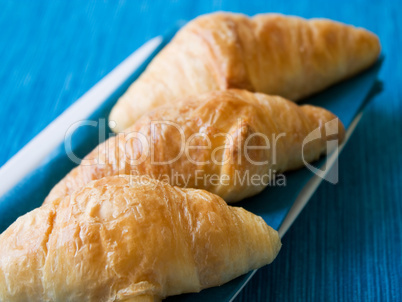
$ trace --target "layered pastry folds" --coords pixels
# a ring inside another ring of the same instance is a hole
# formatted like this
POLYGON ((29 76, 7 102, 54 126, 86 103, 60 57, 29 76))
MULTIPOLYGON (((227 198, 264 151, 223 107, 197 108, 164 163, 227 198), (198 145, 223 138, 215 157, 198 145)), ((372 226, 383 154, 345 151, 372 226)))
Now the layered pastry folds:
POLYGON ((316 19, 306 20, 301 18, 274 14, 261 14, 250 18, 241 14, 225 13, 216 13, 198 17, 182 28, 168 45, 156 56, 143 73, 120 99, 111 112, 110 119, 116 121, 117 125, 113 130, 120 132, 130 126, 144 114, 161 105, 174 104, 181 98, 211 91, 238 88, 274 95, 278 95, 295 101, 320 91, 337 82, 354 75, 374 63, 380 52, 380 44, 378 38, 367 30, 324 19, 316 19))
POLYGON ((308 105, 301 106, 280 97, 248 92, 244 90, 229 90, 212 92, 197 96, 185 98, 175 106, 161 107, 145 115, 123 133, 111 138, 91 152, 84 160, 53 188, 45 202, 57 202, 78 188, 85 185, 92 180, 114 175, 147 175, 177 186, 204 189, 218 195, 228 202, 236 202, 260 192, 269 184, 271 178, 277 173, 302 167, 306 163, 318 159, 327 149, 327 139, 343 141, 344 135, 344 127, 337 117, 325 109, 308 105), (320 136, 310 141, 305 141, 310 133, 318 130, 320 136), (325 132, 332 134, 329 138, 325 132))
POLYGON ((129 301, 133 302, 158 301, 167 296, 190 292, 197 292, 205 288, 220 285, 242 274, 272 262, 279 250, 281 245, 277 232, 268 226, 261 218, 241 208, 230 207, 219 197, 203 190, 181 189, 153 179, 124 176, 104 178, 90 183, 63 200, 57 205, 53 203, 45 205, 21 217, 0 236, 0 301, 89 301, 129 301))

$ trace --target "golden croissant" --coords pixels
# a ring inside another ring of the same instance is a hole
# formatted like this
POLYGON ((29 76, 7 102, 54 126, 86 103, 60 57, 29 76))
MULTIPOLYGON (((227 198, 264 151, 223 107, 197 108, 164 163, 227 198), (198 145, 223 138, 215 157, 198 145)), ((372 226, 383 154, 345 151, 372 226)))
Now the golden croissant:
POLYGON ((116 121, 118 125, 112 130, 121 132, 139 119, 142 115, 159 106, 167 104, 175 104, 180 98, 216 90, 224 90, 230 88, 238 88, 280 96, 296 101, 320 91, 337 82, 354 75, 374 63, 380 53, 380 44, 377 36, 367 30, 324 19, 305 19, 274 14, 257 15, 251 18, 240 14, 226 13, 214 13, 197 18, 181 29, 169 44, 156 56, 143 73, 120 99, 111 112, 110 119, 116 121))
POLYGON ((248 92, 244 90, 227 90, 207 93, 197 97, 188 97, 176 106, 161 107, 146 115, 123 133, 111 138, 94 149, 84 160, 53 188, 45 202, 57 202, 92 180, 108 176, 124 174, 147 175, 176 186, 203 189, 218 195, 228 202, 236 202, 260 192, 270 183, 274 174, 302 167, 305 162, 312 162, 326 151, 327 140, 324 129, 332 127, 331 133, 335 134, 331 139, 343 140, 344 128, 335 115, 322 108, 307 105, 299 106, 280 97, 248 92), (304 140, 315 128, 322 132, 321 137, 304 144, 304 140))
POLYGON ((220 285, 251 270, 273 262, 281 246, 278 233, 266 224, 263 219, 241 208, 228 206, 221 198, 204 190, 182 189, 148 178, 114 176, 101 179, 90 183, 59 203, 56 210, 56 204, 47 204, 21 217, 0 236, 0 301, 97 301, 128 301, 132 302, 157 301, 171 295, 199 291, 205 288, 220 285))

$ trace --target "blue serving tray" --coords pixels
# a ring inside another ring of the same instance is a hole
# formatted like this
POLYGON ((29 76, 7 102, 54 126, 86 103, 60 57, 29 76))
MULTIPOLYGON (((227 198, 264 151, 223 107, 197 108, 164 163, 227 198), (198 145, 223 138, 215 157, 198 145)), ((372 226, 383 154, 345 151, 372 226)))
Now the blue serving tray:
MULTIPOLYGON (((70 138, 72 143, 72 151, 78 156, 84 156, 100 143, 99 137, 107 138, 113 132, 107 127, 101 127, 102 123, 107 124, 106 120, 112 107, 129 86, 142 72, 150 61, 170 40, 183 23, 181 22, 175 29, 164 35, 150 41, 121 64, 36 137, 16 155, 0 169, 0 195, 0 232, 2 232, 20 216, 41 205, 51 188, 71 170, 75 165, 67 156, 63 139, 66 132, 74 122, 84 119, 97 121, 97 126, 78 128, 70 138)), ((282 237, 322 180, 305 167, 297 171, 286 173, 286 187, 277 186, 269 187, 258 195, 236 204, 262 217, 269 225, 278 230, 282 237)), ((326 108, 338 116, 345 126, 349 138, 364 107, 378 90, 377 75, 382 63, 382 57, 374 66, 360 74, 304 101, 306 103, 326 108)), ((219 287, 207 289, 195 294, 186 294, 167 298, 166 301, 232 301, 256 271, 253 271, 219 287)), ((335 162, 336 158, 330 156, 315 163, 315 167, 330 166, 335 162)))

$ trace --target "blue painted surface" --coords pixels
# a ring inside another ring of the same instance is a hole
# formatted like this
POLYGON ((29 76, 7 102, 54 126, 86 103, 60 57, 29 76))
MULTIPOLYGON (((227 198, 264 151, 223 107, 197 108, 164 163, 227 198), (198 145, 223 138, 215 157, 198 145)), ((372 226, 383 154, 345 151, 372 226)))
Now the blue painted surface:
POLYGON ((282 252, 273 264, 260 270, 236 301, 256 301, 275 300, 280 301, 333 300, 402 300, 401 286, 402 282, 402 204, 401 182, 402 152, 401 97, 402 63, 399 58, 402 42, 400 34, 402 22, 397 16, 401 2, 363 1, 338 1, 332 5, 320 1, 254 2, 227 1, 199 2, 182 1, 101 3, 74 1, 13 1, 0 3, 0 106, 0 126, 3 131, 0 153, 0 165, 4 163, 43 128, 109 71, 148 39, 163 32, 179 19, 190 19, 202 13, 217 10, 227 10, 253 14, 261 12, 279 12, 307 17, 326 17, 368 28, 379 35, 387 58, 380 74, 385 89, 367 108, 362 120, 340 158, 340 183, 335 186, 326 183, 322 185, 284 239, 282 252))

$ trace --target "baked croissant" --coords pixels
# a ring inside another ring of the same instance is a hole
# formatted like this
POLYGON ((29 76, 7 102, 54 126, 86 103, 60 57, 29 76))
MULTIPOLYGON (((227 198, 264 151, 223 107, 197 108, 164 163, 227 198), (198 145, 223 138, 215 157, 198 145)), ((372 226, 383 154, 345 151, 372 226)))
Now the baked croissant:
POLYGON ((139 119, 142 115, 159 106, 176 103, 180 98, 216 90, 224 90, 230 88, 240 88, 284 97, 295 101, 320 91, 335 83, 359 72, 375 62, 380 52, 380 44, 377 36, 367 30, 324 19, 305 19, 274 14, 258 15, 252 18, 240 14, 226 13, 214 13, 197 18, 181 29, 170 43, 156 56, 143 73, 120 99, 111 112, 110 119, 117 122, 114 132, 121 132, 139 119))
POLYGON ((181 189, 153 179, 141 177, 120 177, 114 176, 92 182, 61 201, 59 205, 47 204, 21 217, 0 236, 0 301, 97 301, 128 301, 132 302, 157 301, 171 295, 199 291, 206 288, 220 285, 238 276, 272 262, 280 250, 281 245, 278 233, 266 224, 263 219, 241 208, 228 206, 221 198, 203 190, 181 189))
POLYGON ((331 125, 332 139, 342 140, 344 136, 344 127, 333 114, 324 109, 307 105, 299 106, 280 97, 272 96, 240 90, 214 91, 197 97, 188 97, 176 106, 162 107, 146 115, 123 133, 111 138, 92 151, 84 160, 53 188, 45 202, 57 202, 92 180, 118 174, 148 175, 176 186, 204 189, 220 196, 227 202, 236 202, 260 192, 272 181, 273 174, 302 167, 303 163, 302 153, 306 162, 313 162, 326 150, 327 140, 325 134, 307 144, 302 143, 306 136, 317 128, 323 131, 331 125))

